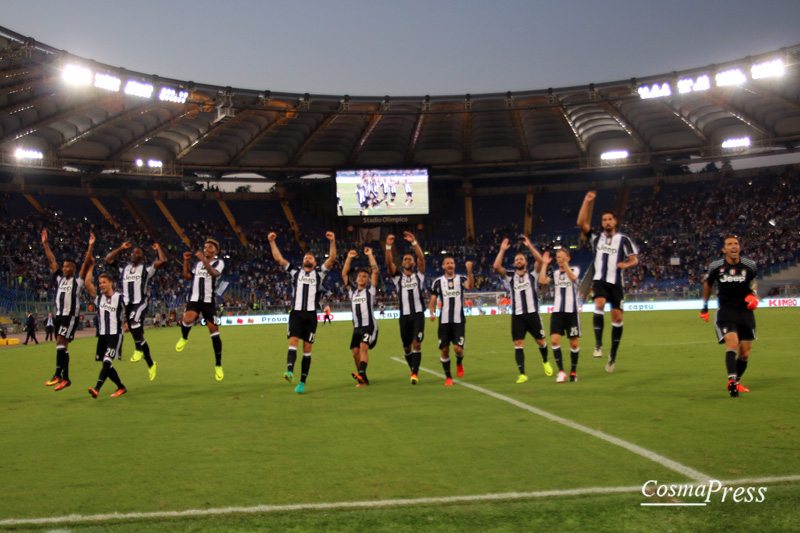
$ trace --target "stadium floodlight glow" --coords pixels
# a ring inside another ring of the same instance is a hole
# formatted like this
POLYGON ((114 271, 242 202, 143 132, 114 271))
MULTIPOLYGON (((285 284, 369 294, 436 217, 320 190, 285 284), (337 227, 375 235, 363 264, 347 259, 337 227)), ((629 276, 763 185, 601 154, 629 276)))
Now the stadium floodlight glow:
POLYGON ((140 158, 137 158, 135 161, 135 165, 138 167, 142 167, 144 165, 144 161, 140 158))
POLYGON ((717 87, 740 85, 747 81, 747 77, 740 69, 736 68, 716 73, 715 79, 717 87))
POLYGON ((188 91, 183 90, 179 91, 169 87, 162 87, 160 91, 158 96, 159 100, 164 101, 177 103, 181 104, 185 103, 189 95, 188 91))
POLYGON ((783 62, 780 58, 774 60, 753 64, 751 68, 751 75, 753 79, 760 79, 772 77, 778 77, 784 75, 784 67, 783 62))
POLYGON ((601 160, 608 161, 626 159, 629 157, 629 152, 626 150, 616 150, 614 151, 608 151, 601 154, 601 160))
POLYGON ((748 137, 738 138, 734 138, 728 139, 723 142, 721 146, 726 149, 745 148, 751 146, 751 140, 749 136, 748 137))
POLYGON ((88 68, 73 64, 67 64, 64 69, 63 74, 63 79, 68 83, 74 85, 90 85, 92 82, 92 71, 88 68))
POLYGON ((642 99, 649 99, 670 96, 672 93, 670 84, 666 82, 662 84, 656 83, 651 86, 640 86, 637 91, 642 99))
POLYGON ((96 73, 94 79, 94 87, 114 92, 118 92, 120 88, 121 84, 121 79, 115 76, 103 73, 96 73))
POLYGON ((142 83, 135 80, 128 80, 125 87, 124 91, 126 95, 136 96, 144 98, 151 98, 154 88, 152 84, 142 83))
POLYGON ((163 163, 159 160, 149 159, 147 162, 148 167, 155 169, 156 168, 161 168, 163 167, 163 163))
POLYGON ((683 78, 678 81, 677 85, 679 93, 685 94, 688 93, 702 91, 710 89, 710 80, 709 76, 704 74, 705 75, 700 76, 695 79, 689 78, 683 78))
POLYGON ((44 154, 40 151, 29 149, 17 148, 14 153, 15 158, 21 160, 43 160, 44 154))

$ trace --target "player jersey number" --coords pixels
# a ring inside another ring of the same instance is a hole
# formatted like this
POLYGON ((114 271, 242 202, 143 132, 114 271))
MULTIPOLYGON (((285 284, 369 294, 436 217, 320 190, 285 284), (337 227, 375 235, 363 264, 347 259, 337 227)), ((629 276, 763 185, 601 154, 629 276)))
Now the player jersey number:
POLYGON ((571 327, 570 330, 569 337, 577 337, 578 335, 578 328, 576 327, 571 327))
POLYGON ((64 326, 61 326, 59 329, 58 335, 64 337, 66 337, 68 333, 68 328, 64 326))
POLYGON ((116 350, 113 348, 107 348, 105 352, 105 354, 104 358, 111 359, 113 360, 116 354, 116 350))

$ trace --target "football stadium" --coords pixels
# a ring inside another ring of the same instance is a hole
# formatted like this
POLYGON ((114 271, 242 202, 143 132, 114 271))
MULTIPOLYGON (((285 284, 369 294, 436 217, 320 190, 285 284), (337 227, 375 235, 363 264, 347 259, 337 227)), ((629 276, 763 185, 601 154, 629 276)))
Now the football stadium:
POLYGON ((800 402, 797 323, 800 292, 800 162, 773 163, 800 150, 800 44, 680 71, 572 86, 495 93, 403 96, 298 93, 217 85, 148 74, 64 52, 64 44, 0 27, 0 407, 0 530, 26 531, 796 531, 800 522, 800 402))

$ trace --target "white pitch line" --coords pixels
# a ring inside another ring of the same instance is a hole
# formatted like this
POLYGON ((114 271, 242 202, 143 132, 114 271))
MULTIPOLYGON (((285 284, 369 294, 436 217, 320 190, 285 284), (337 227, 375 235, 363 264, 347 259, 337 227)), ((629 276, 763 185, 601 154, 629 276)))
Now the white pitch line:
MULTIPOLYGON (((475 385, 459 380, 453 382, 460 385, 505 402, 542 417, 616 445, 668 468, 696 481, 708 480, 712 477, 700 472, 647 449, 577 423, 571 420, 557 416, 509 397, 475 385)), ((420 366, 420 370, 444 379, 445 375, 420 366)), ((408 364, 399 358, 391 357, 396 361, 403 364, 408 364)))
MULTIPOLYGON (((289 511, 343 509, 358 508, 375 508, 432 504, 532 499, 541 498, 579 496, 597 494, 633 493, 642 491, 642 486, 626 486, 622 487, 595 487, 591 488, 526 492, 516 492, 429 498, 383 500, 352 502, 338 502, 311 504, 273 505, 263 505, 247 507, 235 507, 170 511, 122 513, 112 513, 89 515, 72 515, 57 517, 26 519, 8 519, 0 521, 0 526, 38 525, 45 524, 110 521, 115 520, 130 520, 197 517, 216 515, 266 513, 289 511)), ((747 478, 737 480, 721 481, 724 486, 732 486, 789 482, 800 482, 800 475, 775 477, 747 478)))

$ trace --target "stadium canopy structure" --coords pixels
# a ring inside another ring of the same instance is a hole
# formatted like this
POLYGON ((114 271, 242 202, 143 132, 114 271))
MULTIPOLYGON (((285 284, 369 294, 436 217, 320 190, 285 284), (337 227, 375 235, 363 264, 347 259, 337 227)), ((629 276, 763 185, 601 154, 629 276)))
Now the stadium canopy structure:
POLYGON ((585 172, 612 167, 660 167, 740 157, 793 153, 800 144, 800 45, 726 63, 655 76, 580 86, 493 94, 429 95, 410 97, 303 94, 200 84, 135 72, 78 57, 0 27, 0 169, 35 167, 41 172, 77 172, 92 176, 155 177, 166 180, 213 179, 233 174, 253 174, 277 182, 312 174, 327 174, 342 168, 428 167, 433 177, 487 178, 585 172))

